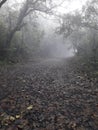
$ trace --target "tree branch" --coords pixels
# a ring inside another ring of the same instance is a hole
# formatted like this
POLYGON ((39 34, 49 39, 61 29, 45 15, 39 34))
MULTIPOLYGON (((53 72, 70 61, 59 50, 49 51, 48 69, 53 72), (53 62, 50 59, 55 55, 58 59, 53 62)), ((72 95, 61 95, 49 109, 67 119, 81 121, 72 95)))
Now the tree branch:
POLYGON ((1 9, 2 5, 8 0, 4 0, 0 1, 0 7, 1 9))

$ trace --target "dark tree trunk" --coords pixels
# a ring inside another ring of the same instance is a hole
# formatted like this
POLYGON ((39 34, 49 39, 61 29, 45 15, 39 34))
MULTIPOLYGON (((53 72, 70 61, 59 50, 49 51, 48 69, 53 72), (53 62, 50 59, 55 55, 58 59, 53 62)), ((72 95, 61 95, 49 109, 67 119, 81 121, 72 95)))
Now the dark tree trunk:
POLYGON ((2 0, 0 3, 0 9, 2 6, 7 0, 2 0))
POLYGON ((97 52, 96 39, 96 31, 94 29, 93 40, 93 44, 92 48, 93 56, 93 63, 95 70, 96 68, 97 57, 96 56, 97 52))
POLYGON ((13 30, 10 31, 7 37, 6 44, 5 42, 5 47, 7 47, 7 50, 9 48, 12 40, 14 36, 17 31, 21 31, 20 30, 25 24, 23 22, 24 17, 25 18, 27 10, 28 10, 28 0, 27 0, 25 4, 24 3, 22 10, 21 8, 20 13, 18 18, 17 23, 13 30))
POLYGON ((5 45, 6 48, 8 49, 9 48, 13 37, 16 31, 17 30, 13 30, 8 34, 7 39, 5 45))

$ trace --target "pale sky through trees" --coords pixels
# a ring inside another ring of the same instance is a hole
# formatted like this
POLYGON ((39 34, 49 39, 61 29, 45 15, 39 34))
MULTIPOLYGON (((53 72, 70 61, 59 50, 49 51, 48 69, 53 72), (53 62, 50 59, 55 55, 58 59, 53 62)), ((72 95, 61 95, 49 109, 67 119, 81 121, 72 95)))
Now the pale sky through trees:
MULTIPOLYGON (((60 6, 62 7, 58 7, 57 10, 59 12, 62 14, 71 12, 77 10, 81 10, 82 6, 86 4, 85 3, 89 0, 68 0, 70 1, 66 1, 60 6)), ((59 4, 61 2, 61 0, 59 0, 60 2, 58 2, 59 4)), ((57 4, 57 2, 57 0, 55 0, 56 2, 57 4)))
MULTIPOLYGON (((38 20, 41 28, 43 31, 43 28, 45 32, 44 41, 42 41, 44 45, 45 46, 46 46, 46 42, 51 45, 55 47, 53 48, 58 48, 55 51, 56 56, 58 54, 62 56, 65 56, 66 54, 65 50, 66 46, 61 39, 62 39, 62 38, 58 36, 58 38, 59 38, 61 42, 59 43, 61 43, 59 46, 58 42, 59 40, 54 38, 54 31, 55 29, 58 25, 58 18, 53 17, 55 16, 50 15, 50 16, 49 15, 45 16, 47 18, 45 19, 41 16, 39 16, 38 20), (49 41, 51 42, 47 41, 48 38, 49 40, 49 36, 51 40, 49 41), (52 34, 53 36, 52 38, 51 36, 52 34), (57 20, 52 20, 55 19, 57 20)), ((76 10, 81 10, 83 5, 85 5, 88 0, 53 0, 53 4, 56 5, 60 5, 60 6, 57 7, 53 9, 54 11, 54 15, 55 13, 61 15, 65 14, 70 13, 76 10), (60 4, 61 3, 62 3, 61 6, 60 4)), ((25 1, 26 0, 8 0, 8 2, 11 7, 12 8, 16 10, 17 8, 21 7, 21 3, 25 1)), ((72 50, 69 51, 68 49, 68 51, 72 56, 73 54, 72 50)), ((43 13, 42 15, 44 15, 43 13)))
MULTIPOLYGON (((62 14, 70 12, 76 10, 80 10, 81 9, 84 4, 85 6, 85 3, 89 0, 67 0, 69 1, 65 0, 66 1, 62 0, 53 0, 54 4, 60 5, 58 4, 62 3, 61 7, 58 7, 56 10, 60 13, 62 14), (64 1, 63 3, 61 2, 64 1)), ((13 0, 15 1, 11 0, 9 0, 7 1, 11 4, 9 5, 15 5, 17 3, 21 3, 25 0, 13 0)))

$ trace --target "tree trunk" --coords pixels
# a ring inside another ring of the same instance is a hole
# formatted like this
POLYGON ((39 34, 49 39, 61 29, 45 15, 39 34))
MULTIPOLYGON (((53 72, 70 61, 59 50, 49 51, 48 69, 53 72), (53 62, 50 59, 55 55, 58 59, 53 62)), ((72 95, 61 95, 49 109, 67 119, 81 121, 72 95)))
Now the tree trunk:
POLYGON ((12 40, 14 36, 17 31, 21 31, 19 30, 26 24, 22 23, 24 18, 25 18, 27 10, 28 10, 28 0, 27 0, 20 11, 19 17, 18 17, 16 26, 15 26, 13 30, 12 29, 10 33, 9 31, 9 33, 6 40, 5 47, 7 47, 7 50, 9 48, 12 40))
POLYGON ((96 41, 96 33, 94 29, 93 40, 93 44, 92 48, 93 56, 93 61, 94 67, 96 70, 96 60, 97 62, 96 57, 97 52, 96 41))
POLYGON ((0 3, 0 9, 2 6, 7 0, 2 0, 0 3))
POLYGON ((8 35, 6 40, 5 47, 7 49, 9 49, 10 45, 14 35, 15 34, 17 30, 15 29, 11 31, 8 35))

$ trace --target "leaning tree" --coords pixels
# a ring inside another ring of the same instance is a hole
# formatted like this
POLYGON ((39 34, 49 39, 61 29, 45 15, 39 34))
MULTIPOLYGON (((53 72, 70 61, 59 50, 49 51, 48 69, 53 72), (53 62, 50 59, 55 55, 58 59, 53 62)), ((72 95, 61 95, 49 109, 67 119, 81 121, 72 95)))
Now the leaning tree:
POLYGON ((0 0, 0 8, 4 5, 7 0, 0 0))

